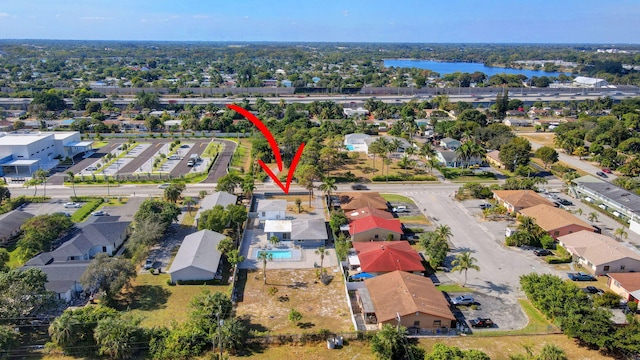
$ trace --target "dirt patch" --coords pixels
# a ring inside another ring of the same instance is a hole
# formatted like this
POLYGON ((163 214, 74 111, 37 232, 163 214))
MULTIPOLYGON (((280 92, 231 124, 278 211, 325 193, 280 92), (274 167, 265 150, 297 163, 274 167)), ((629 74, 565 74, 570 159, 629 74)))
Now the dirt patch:
POLYGON ((339 274, 328 273, 335 278, 326 286, 318 280, 314 269, 276 270, 270 270, 267 264, 267 284, 263 284, 263 275, 261 270, 247 272, 242 301, 238 303, 237 316, 247 319, 253 328, 276 333, 297 333, 302 330, 311 332, 326 329, 336 332, 353 330, 345 293, 344 284, 339 274), (303 317, 298 323, 289 322, 288 316, 291 309, 299 311, 303 317), (270 294, 270 288, 277 289, 277 292, 270 294))
POLYGON ((537 134, 518 135, 524 138, 533 142, 541 144, 544 146, 556 147, 554 142, 555 138, 555 134, 553 133, 535 133, 537 134))

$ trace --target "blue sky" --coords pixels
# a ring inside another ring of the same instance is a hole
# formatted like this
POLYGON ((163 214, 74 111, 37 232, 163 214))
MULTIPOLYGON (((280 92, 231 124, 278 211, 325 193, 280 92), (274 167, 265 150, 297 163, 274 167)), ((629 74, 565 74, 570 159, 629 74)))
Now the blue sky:
POLYGON ((67 39, 112 40, 233 41, 410 42, 430 43, 457 42, 530 43, 640 43, 640 0, 395 0, 341 0, 276 0, 270 1, 246 0, 0 0, 0 39, 67 39))

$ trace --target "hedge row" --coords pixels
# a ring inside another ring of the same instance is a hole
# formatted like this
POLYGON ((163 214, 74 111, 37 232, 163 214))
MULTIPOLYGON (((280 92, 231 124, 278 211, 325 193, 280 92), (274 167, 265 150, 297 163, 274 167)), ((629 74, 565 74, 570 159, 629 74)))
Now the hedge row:
POLYGON ((372 178, 372 181, 376 182, 393 181, 391 182, 400 181, 436 181, 436 177, 429 175, 407 175, 409 176, 401 175, 393 175, 385 176, 381 175, 377 175, 372 178))
POLYGON ((94 198, 88 202, 74 213, 70 219, 74 222, 81 222, 103 203, 104 200, 101 198, 94 198))

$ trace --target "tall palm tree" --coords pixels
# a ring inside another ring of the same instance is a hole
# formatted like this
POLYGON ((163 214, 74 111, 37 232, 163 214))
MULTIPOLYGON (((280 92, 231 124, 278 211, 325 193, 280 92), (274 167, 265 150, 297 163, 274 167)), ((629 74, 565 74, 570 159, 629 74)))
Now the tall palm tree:
POLYGON ((263 276, 264 284, 267 284, 267 278, 266 271, 267 261, 272 261, 273 257, 272 253, 269 253, 265 251, 262 251, 258 253, 257 260, 262 261, 263 263, 263 276))
POLYGON ((74 192, 74 198, 77 197, 75 187, 75 174, 71 171, 69 171, 65 174, 68 176, 69 180, 72 184, 73 194, 74 192))
POLYGON ((628 235, 624 227, 620 227, 614 231, 614 235, 615 235, 617 240, 620 241, 621 241, 623 237, 626 239, 628 238, 628 235))
POLYGON ((597 222, 598 220, 598 214, 595 212, 590 212, 588 215, 588 220, 592 222, 597 222))
POLYGON ((434 232, 436 233, 438 237, 448 242, 453 235, 451 229, 448 225, 439 225, 435 230, 434 232))
POLYGON ((461 272, 464 271, 464 279, 463 288, 466 284, 467 280, 467 272, 469 269, 473 269, 477 271, 481 271, 480 270, 479 266, 474 263, 478 260, 472 257, 470 252, 467 251, 460 254, 456 255, 456 257, 452 262, 453 267, 451 271, 457 271, 461 272))
POLYGON ((322 180, 322 184, 319 185, 319 190, 320 190, 326 193, 327 201, 327 206, 330 206, 331 202, 331 192, 337 190, 337 186, 335 185, 336 179, 331 177, 326 177, 322 180))
POLYGON ((320 266, 320 278, 322 278, 324 274, 323 269, 323 263, 325 255, 329 255, 329 253, 324 246, 320 246, 314 253, 320 255, 320 261, 321 259, 320 266))

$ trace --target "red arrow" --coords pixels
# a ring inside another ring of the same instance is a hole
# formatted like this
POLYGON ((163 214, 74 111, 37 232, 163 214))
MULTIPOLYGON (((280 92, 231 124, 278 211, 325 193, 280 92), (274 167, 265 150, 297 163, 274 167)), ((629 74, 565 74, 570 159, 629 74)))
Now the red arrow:
MULTIPOLYGON (((255 125, 262 133, 271 146, 279 171, 282 171, 283 167, 283 163, 278 145, 275 139, 270 131, 263 122, 245 109, 233 104, 228 104, 228 108, 238 112, 255 125)), ((293 159, 289 168, 289 172, 287 176, 286 185, 283 185, 277 176, 262 160, 258 160, 258 162, 263 169, 279 187, 283 190, 285 194, 288 194, 291 182, 297 165, 304 149, 305 143, 302 143, 298 149, 293 159)))

